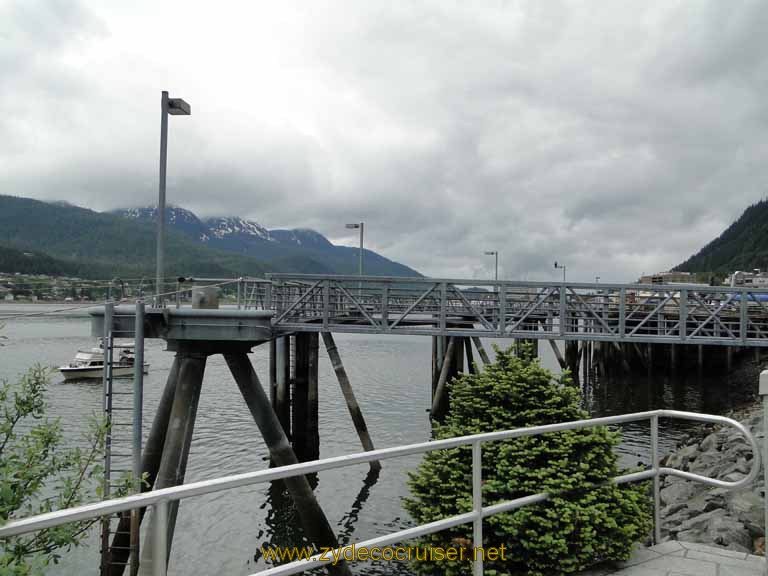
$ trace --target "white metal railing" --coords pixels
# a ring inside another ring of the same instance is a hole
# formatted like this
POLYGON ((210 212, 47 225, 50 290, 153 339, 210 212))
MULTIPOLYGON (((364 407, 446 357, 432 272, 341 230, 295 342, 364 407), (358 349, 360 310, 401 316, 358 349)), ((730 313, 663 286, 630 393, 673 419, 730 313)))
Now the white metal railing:
MULTIPOLYGON (((482 547, 484 518, 547 500, 550 495, 542 493, 522 497, 510 501, 482 506, 482 443, 598 426, 613 425, 649 420, 650 424, 651 464, 649 469, 616 477, 612 481, 617 484, 653 479, 654 533, 656 543, 660 541, 660 476, 671 475, 726 489, 737 489, 754 481, 760 470, 760 450, 754 437, 744 425, 732 419, 720 416, 670 410, 655 410, 644 412, 487 433, 383 449, 212 479, 48 513, 10 522, 0 528, 1 539, 110 514, 151 506, 161 527, 167 520, 169 502, 246 486, 378 460, 382 460, 465 446, 472 447, 472 511, 338 548, 339 554, 353 545, 358 548, 382 547, 430 534, 463 524, 473 523, 473 546, 482 547), (681 419, 732 426, 742 433, 749 443, 754 455, 750 472, 739 481, 730 482, 659 466, 658 431, 660 418, 681 419)), ((280 576, 300 573, 327 563, 317 555, 307 560, 301 560, 260 571, 259 575, 280 576)), ((157 529, 152 536, 154 558, 165 558, 168 544, 166 529, 157 529)), ((166 576, 166 563, 153 562, 153 575, 166 576)), ((473 565, 473 575, 483 575, 482 554, 473 565)))

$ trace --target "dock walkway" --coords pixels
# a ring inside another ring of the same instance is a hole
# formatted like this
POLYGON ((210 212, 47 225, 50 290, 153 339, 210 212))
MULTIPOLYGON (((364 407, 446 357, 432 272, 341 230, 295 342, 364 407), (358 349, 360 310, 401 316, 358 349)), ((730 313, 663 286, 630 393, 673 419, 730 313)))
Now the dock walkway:
POLYGON ((759 576, 765 574, 765 558, 753 555, 702 544, 674 541, 670 541, 648 548, 638 548, 631 559, 626 562, 600 566, 583 573, 579 576, 606 576, 610 575, 623 576, 759 576))

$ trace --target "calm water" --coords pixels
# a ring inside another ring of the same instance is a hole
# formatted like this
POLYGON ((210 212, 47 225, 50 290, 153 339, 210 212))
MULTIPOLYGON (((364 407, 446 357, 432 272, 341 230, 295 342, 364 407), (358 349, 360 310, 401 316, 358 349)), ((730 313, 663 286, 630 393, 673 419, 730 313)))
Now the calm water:
MULTIPOLYGON (((249 574, 264 564, 258 561, 260 545, 295 543, 295 520, 283 494, 265 485, 184 501, 180 509, 169 574, 249 574)), ((424 441, 430 438, 430 425, 428 421, 431 341, 428 337, 337 335, 336 340, 377 448, 424 441)), ((267 467, 268 454, 221 356, 208 361, 187 472, 187 482, 267 467)), ((367 465, 320 473, 316 494, 343 541, 366 539, 409 526, 409 520, 400 503, 406 492, 407 471, 416 468, 418 456, 385 462, 378 479, 369 477, 367 465)), ((608 382, 587 390, 585 403, 593 415, 616 414, 664 407, 719 413, 732 406, 721 380, 683 382, 660 376, 627 382, 608 382)), ((34 363, 56 366, 70 361, 76 349, 93 346, 88 318, 40 318, 9 320, 2 332, 8 339, 0 350, 0 378, 12 378, 34 363)), ((321 457, 329 457, 361 450, 329 360, 320 346, 320 413, 321 457)), ((101 383, 64 383, 56 376, 49 390, 50 415, 61 417, 67 436, 75 442, 86 416, 101 409, 101 383)), ((145 422, 146 434, 173 358, 160 340, 148 340, 145 357, 152 367, 145 381, 145 422)), ((630 467, 647 459, 647 429, 641 425, 624 428, 621 463, 630 467)), ((71 553, 51 574, 83 574, 98 573, 96 544, 71 553)), ((356 571, 361 574, 408 574, 404 566, 367 564, 356 571)), ((251 356, 257 372, 267 380, 268 347, 260 347, 251 356)), ((686 428, 678 427, 663 430, 664 446, 673 446, 686 428)), ((547 344, 541 345, 542 362, 553 370, 556 364, 547 344)), ((9 312, 9 306, 0 306, 0 315, 9 312)))

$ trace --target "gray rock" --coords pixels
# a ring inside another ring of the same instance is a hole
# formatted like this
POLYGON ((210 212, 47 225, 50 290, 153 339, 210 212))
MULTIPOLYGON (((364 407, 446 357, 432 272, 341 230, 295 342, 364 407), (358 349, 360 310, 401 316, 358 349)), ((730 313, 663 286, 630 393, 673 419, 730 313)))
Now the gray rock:
POLYGON ((708 512, 725 506, 725 501, 722 496, 714 495, 707 491, 706 491, 690 499, 688 502, 687 508, 698 513, 708 512))
POLYGON ((696 543, 706 543, 710 542, 708 538, 706 530, 689 529, 691 530, 682 531, 677 534, 677 540, 685 542, 696 543))
POLYGON ((660 516, 665 517, 671 516, 682 510, 686 508, 686 503, 682 502, 674 502, 664 507, 660 511, 660 516))
POLYGON ((752 542, 752 538, 748 531, 741 522, 732 517, 726 516, 718 516, 712 518, 708 524, 707 533, 712 542, 725 546, 733 544, 737 544, 751 551, 752 542))
POLYGON ((660 491, 660 497, 663 505, 669 505, 675 503, 687 502, 696 492, 696 488, 689 482, 676 482, 667 486, 660 491))
POLYGON ((715 432, 705 437, 703 441, 700 443, 699 447, 702 452, 714 451, 718 450, 720 441, 718 436, 715 432))
POLYGON ((743 545, 733 542, 726 547, 728 550, 732 550, 744 553, 750 554, 752 553, 752 549, 744 547, 743 545))
POLYGON ((726 503, 729 513, 743 523, 761 526, 764 522, 764 503, 761 497, 750 490, 742 490, 744 491, 733 492, 726 496, 726 503))
POLYGON ((699 514, 685 521, 681 525, 681 531, 686 531, 691 529, 706 530, 710 523, 714 520, 726 516, 726 511, 722 509, 716 509, 709 512, 699 514))
POLYGON ((699 454, 699 448, 697 444, 693 444, 684 447, 677 452, 683 459, 694 460, 699 454))

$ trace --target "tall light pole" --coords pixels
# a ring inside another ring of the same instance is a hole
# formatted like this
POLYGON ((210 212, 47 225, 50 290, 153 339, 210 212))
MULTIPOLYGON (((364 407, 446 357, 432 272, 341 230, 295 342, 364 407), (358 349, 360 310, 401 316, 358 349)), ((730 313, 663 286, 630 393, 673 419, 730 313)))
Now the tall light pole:
POLYGON ((595 282, 596 284, 600 282, 601 277, 600 276, 596 276, 595 278, 595 282))
POLYGON ((188 103, 179 98, 168 98, 168 91, 163 91, 161 98, 161 127, 159 181, 159 193, 157 217, 157 241, 156 264, 156 307, 162 304, 160 295, 163 291, 165 228, 166 180, 168 115, 190 115, 191 109, 188 103))
POLYGON ((558 264, 556 260, 554 263, 554 268, 557 269, 562 269, 563 271, 563 281, 565 284, 566 280, 566 266, 562 264, 558 264))
MULTIPOLYGON (((359 229, 360 233, 359 246, 359 275, 362 279, 363 274, 364 232, 364 222, 358 223, 350 223, 346 224, 346 229, 359 229)), ((362 281, 360 281, 358 289, 359 297, 362 295, 362 281)))
POLYGON ((498 281, 498 251, 485 251, 484 254, 490 256, 495 256, 495 275, 494 277, 495 281, 498 281))

